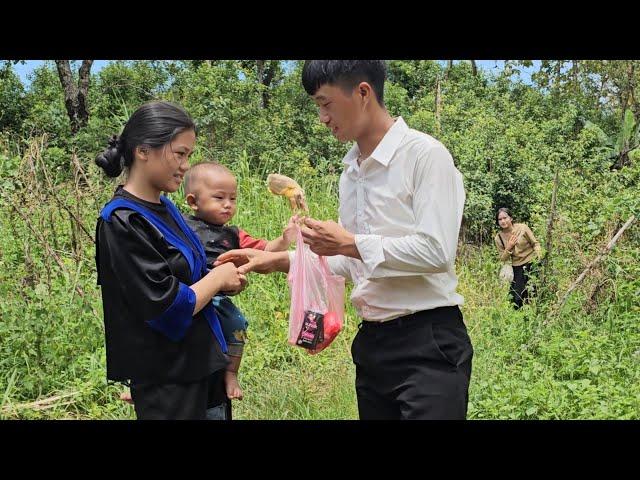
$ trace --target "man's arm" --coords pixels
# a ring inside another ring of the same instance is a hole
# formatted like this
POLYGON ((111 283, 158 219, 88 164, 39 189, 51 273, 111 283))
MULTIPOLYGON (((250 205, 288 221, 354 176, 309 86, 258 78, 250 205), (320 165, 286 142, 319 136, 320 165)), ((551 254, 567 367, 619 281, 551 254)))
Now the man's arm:
POLYGON ((413 207, 415 219, 415 234, 398 237, 391 237, 372 234, 351 234, 334 222, 306 221, 307 226, 312 228, 303 230, 303 235, 313 252, 324 255, 334 255, 339 254, 361 259, 366 266, 368 278, 421 275, 448 271, 454 263, 465 198, 462 177, 454 165, 450 154, 444 147, 438 146, 417 160, 414 175, 413 207))
POLYGON ((234 249, 220 255, 214 265, 217 266, 229 262, 233 262, 238 268, 238 272, 242 274, 253 272, 265 274, 275 272, 280 272, 287 273, 290 267, 289 258, 289 252, 285 251, 279 252, 270 252, 253 249, 234 249))

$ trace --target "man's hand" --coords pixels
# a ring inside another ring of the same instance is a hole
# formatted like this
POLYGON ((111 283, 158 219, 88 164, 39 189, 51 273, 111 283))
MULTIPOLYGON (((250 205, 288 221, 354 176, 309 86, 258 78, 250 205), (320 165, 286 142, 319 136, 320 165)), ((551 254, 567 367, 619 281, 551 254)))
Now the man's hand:
POLYGON ((304 223, 307 227, 301 227, 302 235, 305 241, 310 247, 311 251, 319 255, 324 256, 343 255, 359 259, 361 259, 360 255, 355 244, 355 236, 333 221, 320 221, 310 218, 305 218, 304 223))
POLYGON ((270 252, 254 249, 235 249, 224 253, 219 256, 213 266, 221 265, 225 263, 231 262, 238 267, 238 272, 244 275, 249 272, 254 272, 264 274, 271 273, 277 271, 288 273, 289 265, 289 257, 287 251, 279 252, 270 252))

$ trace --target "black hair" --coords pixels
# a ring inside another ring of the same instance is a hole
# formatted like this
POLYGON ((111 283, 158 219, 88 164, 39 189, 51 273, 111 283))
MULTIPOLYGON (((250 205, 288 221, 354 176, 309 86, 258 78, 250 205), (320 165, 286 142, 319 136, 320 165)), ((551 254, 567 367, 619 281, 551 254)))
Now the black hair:
POLYGON ((386 76, 386 63, 382 60, 306 60, 302 70, 302 83, 304 88, 309 95, 314 95, 321 86, 327 84, 335 84, 349 93, 361 82, 365 81, 371 85, 379 104, 384 107, 384 84, 386 76))
POLYGON ((196 130, 194 121, 181 106, 167 101, 152 101, 141 105, 131 116, 127 122, 120 136, 113 135, 108 143, 108 148, 103 152, 97 155, 95 162, 110 177, 117 177, 125 167, 130 167, 133 163, 135 157, 134 152, 136 147, 143 145, 152 148, 159 148, 171 142, 176 135, 188 130, 196 130))
POLYGON ((504 207, 501 208, 500 207, 496 213, 496 215, 495 219, 497 227, 501 226, 499 224, 498 218, 500 213, 503 212, 507 214, 512 220, 513 218, 513 216, 508 208, 504 207))

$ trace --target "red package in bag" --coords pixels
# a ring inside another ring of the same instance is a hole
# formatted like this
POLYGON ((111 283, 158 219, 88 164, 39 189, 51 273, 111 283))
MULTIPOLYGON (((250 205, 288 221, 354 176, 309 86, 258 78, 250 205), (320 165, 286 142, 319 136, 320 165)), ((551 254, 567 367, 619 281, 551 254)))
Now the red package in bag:
POLYGON ((304 242, 300 229, 298 229, 296 247, 293 262, 288 273, 288 281, 291 297, 288 340, 290 344, 306 348, 310 354, 318 353, 331 344, 343 327, 344 323, 344 301, 345 281, 343 277, 331 274, 325 257, 315 255, 304 242))

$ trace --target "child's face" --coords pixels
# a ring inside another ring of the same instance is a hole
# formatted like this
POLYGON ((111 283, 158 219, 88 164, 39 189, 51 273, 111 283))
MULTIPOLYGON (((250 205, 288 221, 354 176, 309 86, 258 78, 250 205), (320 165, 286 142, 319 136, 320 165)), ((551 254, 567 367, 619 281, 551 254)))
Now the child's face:
POLYGON ((195 201, 191 208, 195 211, 195 216, 210 223, 218 225, 226 224, 232 219, 236 211, 237 184, 234 176, 228 173, 219 171, 207 174, 200 182, 199 187, 195 193, 195 201))

